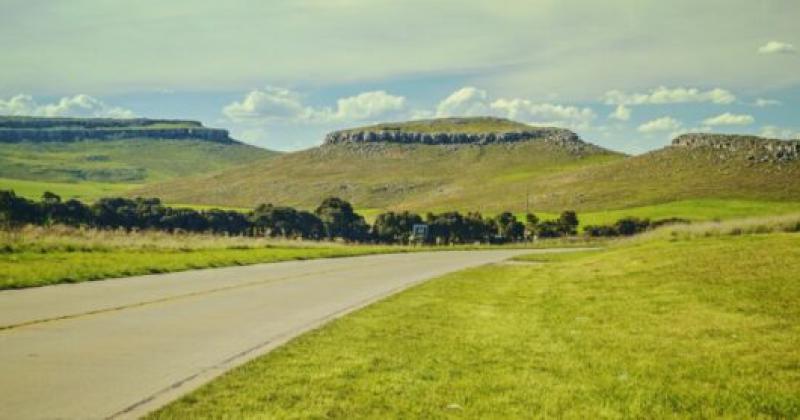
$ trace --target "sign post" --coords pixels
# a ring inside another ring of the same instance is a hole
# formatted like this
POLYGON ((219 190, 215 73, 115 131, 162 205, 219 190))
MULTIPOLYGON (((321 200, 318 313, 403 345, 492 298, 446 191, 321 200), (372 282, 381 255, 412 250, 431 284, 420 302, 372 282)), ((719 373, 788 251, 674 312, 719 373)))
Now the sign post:
POLYGON ((428 232, 428 225, 424 224, 413 224, 412 229, 411 241, 415 244, 419 244, 423 243, 427 240, 428 232))

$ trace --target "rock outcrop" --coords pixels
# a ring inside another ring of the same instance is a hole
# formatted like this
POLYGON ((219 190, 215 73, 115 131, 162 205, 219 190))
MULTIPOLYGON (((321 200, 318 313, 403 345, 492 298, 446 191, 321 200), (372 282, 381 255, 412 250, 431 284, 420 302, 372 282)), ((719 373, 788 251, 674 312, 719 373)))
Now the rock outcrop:
POLYGON ((324 145, 371 143, 389 143, 412 144, 441 145, 458 145, 465 144, 482 145, 502 143, 511 143, 536 140, 558 145, 570 149, 581 150, 589 145, 581 140, 576 133, 569 130, 558 128, 544 127, 518 131, 477 133, 459 132, 434 132, 430 133, 384 130, 346 130, 331 132, 325 138, 324 145))
POLYGON ((717 151, 743 154, 749 160, 759 162, 786 162, 800 160, 800 141, 771 139, 754 136, 740 135, 730 135, 703 133, 691 133, 678 136, 672 142, 672 147, 697 148, 705 148, 717 151))
POLYGON ((227 130, 203 127, 201 123, 196 121, 171 120, 129 119, 38 118, 28 117, 0 117, 0 143, 10 143, 26 141, 35 142, 71 142, 83 140, 153 139, 200 140, 228 144, 239 143, 230 138, 227 130))

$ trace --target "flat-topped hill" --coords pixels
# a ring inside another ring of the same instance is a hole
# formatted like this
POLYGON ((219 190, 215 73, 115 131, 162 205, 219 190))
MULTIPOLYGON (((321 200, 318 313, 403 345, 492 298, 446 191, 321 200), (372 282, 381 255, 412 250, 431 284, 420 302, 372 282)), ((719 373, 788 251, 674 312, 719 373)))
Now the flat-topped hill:
POLYGON ((0 116, 0 128, 41 129, 80 128, 88 129, 97 128, 141 128, 145 129, 160 128, 184 128, 203 127, 202 122, 191 120, 156 119, 140 118, 87 118, 65 117, 43 117, 21 116, 0 116))
POLYGON ((153 119, 0 117, 0 189, 15 188, 37 182, 47 185, 47 189, 58 191, 72 191, 82 184, 94 184, 93 191, 111 190, 117 191, 129 184, 132 189, 145 183, 216 171, 275 155, 275 152, 244 144, 230 138, 226 130, 208 128, 198 121, 153 119), (52 183, 68 183, 63 189, 52 183))
POLYGON ((582 168, 565 177, 547 177, 530 185, 535 194, 532 201, 551 207, 573 208, 594 210, 648 205, 680 200, 705 199, 730 199, 780 201, 800 201, 800 161, 797 157, 798 142, 777 140, 744 135, 689 134, 676 137, 670 146, 644 154, 593 167, 582 168))
POLYGON ((451 117, 449 118, 442 118, 415 120, 400 122, 383 123, 360 127, 339 130, 340 133, 363 132, 370 131, 374 132, 387 131, 406 133, 501 133, 524 131, 533 127, 526 124, 503 118, 489 117, 451 117))
POLYGON ((212 175, 155 185, 141 193, 166 197, 171 201, 251 206, 266 197, 273 201, 307 208, 330 194, 345 198, 362 208, 407 209, 421 211, 448 209, 479 210, 487 212, 509 209, 521 212, 529 201, 531 208, 549 211, 568 209, 589 211, 661 204, 680 200, 723 199, 785 201, 800 201, 800 160, 796 159, 797 143, 746 136, 730 136, 711 134, 691 134, 677 137, 671 146, 638 156, 625 156, 574 138, 566 143, 542 140, 478 143, 430 143, 384 140, 380 137, 361 139, 353 136, 369 133, 395 132, 401 134, 429 132, 436 133, 462 126, 465 133, 484 124, 497 130, 512 129, 522 132, 531 126, 500 119, 453 119, 384 124, 335 132, 337 141, 328 141, 325 145, 212 175))
POLYGON ((530 138, 526 141, 498 141, 486 142, 425 142, 365 137, 361 140, 354 136, 360 133, 383 132, 404 135, 423 132, 442 133, 448 129, 448 135, 479 136, 531 132, 540 128, 495 118, 448 119, 385 124, 341 131, 324 145, 211 175, 173 181, 148 187, 137 194, 163 197, 169 202, 220 204, 248 207, 266 201, 309 208, 328 196, 338 196, 349 200, 362 208, 403 208, 425 210, 457 208, 490 211, 525 208, 526 184, 540 177, 555 174, 566 174, 578 168, 622 159, 626 156, 582 141, 570 130, 545 128, 572 140, 564 142, 551 141, 549 137, 530 138))
POLYGON ((31 142, 70 142, 84 140, 105 140, 138 139, 143 138, 181 140, 189 139, 225 143, 238 143, 230 138, 227 130, 204 127, 200 122, 187 120, 144 119, 145 118, 125 119, 101 118, 63 118, 0 116, 0 143, 31 142))
POLYGON ((672 145, 676 147, 693 148, 707 148, 734 155, 743 154, 747 159, 760 162, 775 161, 794 161, 800 159, 800 140, 787 140, 771 139, 749 135, 737 135, 702 133, 690 133, 679 136, 673 140, 672 145))
POLYGON ((386 123, 337 131, 328 134, 325 138, 325 145, 348 143, 375 143, 380 142, 412 144, 416 143, 432 145, 449 144, 475 144, 480 145, 498 143, 510 143, 531 140, 539 140, 571 147, 579 147, 585 145, 573 131, 552 127, 537 127, 501 118, 487 117, 473 117, 471 118, 446 118, 393 123, 386 123))

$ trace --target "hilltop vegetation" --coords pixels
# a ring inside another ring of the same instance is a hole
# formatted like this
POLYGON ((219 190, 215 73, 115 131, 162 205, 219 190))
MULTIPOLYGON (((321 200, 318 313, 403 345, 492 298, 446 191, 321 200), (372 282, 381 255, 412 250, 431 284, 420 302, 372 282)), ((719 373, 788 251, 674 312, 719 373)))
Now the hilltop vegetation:
POLYGON ((0 129, 44 129, 55 130, 80 128, 87 129, 113 128, 120 129, 148 129, 171 128, 203 128, 202 124, 198 121, 136 118, 90 118, 56 117, 10 116, 0 116, 0 129))
POLYGON ((384 123, 342 130, 342 132, 377 131, 395 131, 409 133, 490 133, 516 132, 531 129, 532 127, 526 124, 502 118, 488 117, 475 117, 471 118, 445 118, 422 120, 417 120, 402 122, 384 123))

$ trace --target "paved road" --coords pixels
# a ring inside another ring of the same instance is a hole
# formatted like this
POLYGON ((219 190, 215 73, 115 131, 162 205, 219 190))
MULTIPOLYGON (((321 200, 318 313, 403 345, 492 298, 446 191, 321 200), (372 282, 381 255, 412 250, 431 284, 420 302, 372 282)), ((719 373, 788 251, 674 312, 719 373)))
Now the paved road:
POLYGON ((231 368, 264 353, 307 330, 417 282, 452 271, 502 260, 528 251, 503 250, 499 251, 463 251, 384 255, 279 263, 205 270, 0 292, 0 419, 137 417, 175 398, 231 368))

